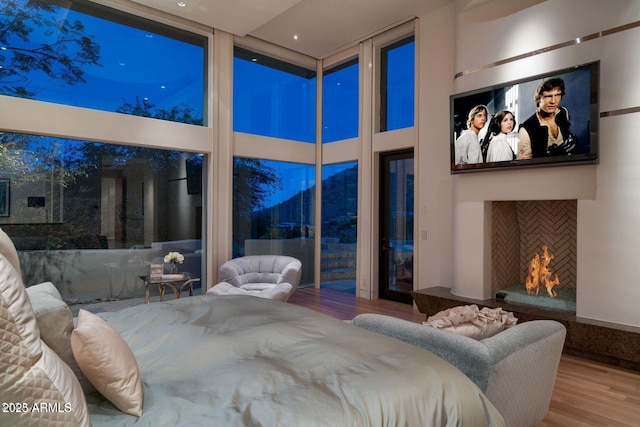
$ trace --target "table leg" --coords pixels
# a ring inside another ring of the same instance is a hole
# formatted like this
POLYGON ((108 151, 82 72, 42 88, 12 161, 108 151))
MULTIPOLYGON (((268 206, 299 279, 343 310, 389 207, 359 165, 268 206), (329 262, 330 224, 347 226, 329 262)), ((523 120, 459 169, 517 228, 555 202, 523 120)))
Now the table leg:
POLYGON ((180 293, 188 286, 189 290, 189 296, 193 296, 193 283, 200 280, 201 279, 190 279, 185 282, 179 287, 180 293))
POLYGON ((145 303, 148 304, 149 304, 150 300, 149 287, 149 283, 145 282, 145 303))
POLYGON ((181 290, 175 283, 170 287, 173 289, 175 298, 178 299, 181 297, 181 290))
POLYGON ((160 296, 160 301, 162 301, 164 300, 165 288, 164 284, 160 284, 159 286, 160 296))

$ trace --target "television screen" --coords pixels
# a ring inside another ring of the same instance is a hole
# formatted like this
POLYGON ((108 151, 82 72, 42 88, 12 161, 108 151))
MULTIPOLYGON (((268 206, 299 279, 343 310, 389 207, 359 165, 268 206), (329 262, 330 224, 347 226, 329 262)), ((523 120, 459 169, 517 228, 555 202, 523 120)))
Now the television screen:
POLYGON ((450 96, 451 122, 451 172, 455 173, 524 167, 594 163, 598 162, 599 76, 599 61, 577 66, 477 90, 450 96))
POLYGON ((200 194, 202 193, 202 156, 193 156, 193 157, 186 159, 186 168, 187 188, 187 192, 189 195, 200 194))

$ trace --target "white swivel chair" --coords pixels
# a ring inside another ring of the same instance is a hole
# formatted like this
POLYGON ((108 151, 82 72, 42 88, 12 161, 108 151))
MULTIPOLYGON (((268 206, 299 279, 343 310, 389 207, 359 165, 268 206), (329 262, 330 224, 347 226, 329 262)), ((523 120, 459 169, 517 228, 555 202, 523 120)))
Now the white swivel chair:
POLYGON ((296 290, 300 281, 302 263, 294 257, 279 255, 251 255, 232 259, 224 263, 219 270, 219 283, 212 287, 206 294, 213 295, 247 295, 277 300, 285 302, 296 290))

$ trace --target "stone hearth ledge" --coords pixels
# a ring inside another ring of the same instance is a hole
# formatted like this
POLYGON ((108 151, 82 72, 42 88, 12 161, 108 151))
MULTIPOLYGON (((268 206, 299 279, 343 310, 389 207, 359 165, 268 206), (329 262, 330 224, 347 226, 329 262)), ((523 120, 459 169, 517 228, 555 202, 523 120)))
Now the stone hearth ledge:
POLYGON ((479 308, 486 307, 493 308, 500 307, 515 314, 519 322, 543 319, 557 320, 567 328, 567 335, 563 353, 633 370, 640 371, 640 328, 581 318, 570 312, 525 304, 511 303, 494 299, 481 300, 456 296, 446 287, 431 287, 412 292, 412 296, 420 312, 428 317, 441 311, 455 306, 476 304, 479 308))

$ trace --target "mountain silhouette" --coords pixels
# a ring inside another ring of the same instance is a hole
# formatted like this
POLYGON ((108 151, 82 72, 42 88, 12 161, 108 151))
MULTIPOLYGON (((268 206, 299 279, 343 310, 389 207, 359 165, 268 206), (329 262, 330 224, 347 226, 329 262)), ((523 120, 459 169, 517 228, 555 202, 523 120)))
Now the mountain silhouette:
MULTIPOLYGON (((355 229, 357 217, 357 204, 358 166, 356 165, 330 176, 322 181, 322 203, 323 237, 341 237, 336 234, 342 234, 341 240, 353 238, 355 241, 355 229), (345 228, 354 231, 345 233, 345 228)), ((279 221, 277 225, 288 238, 303 237, 311 237, 315 221, 315 185, 307 189, 300 191, 288 199, 273 206, 261 209, 253 213, 252 223, 257 224, 271 224, 274 217, 279 221)))

